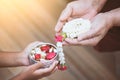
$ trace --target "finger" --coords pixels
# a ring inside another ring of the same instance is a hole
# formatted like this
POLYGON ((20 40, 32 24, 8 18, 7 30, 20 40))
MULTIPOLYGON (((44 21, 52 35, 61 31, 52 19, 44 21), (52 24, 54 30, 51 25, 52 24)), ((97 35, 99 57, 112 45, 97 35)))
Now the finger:
POLYGON ((50 73, 53 73, 57 71, 58 69, 58 67, 54 67, 56 68, 50 73))
POLYGON ((52 65, 48 68, 40 69, 35 72, 37 74, 41 74, 50 73, 54 70, 58 63, 58 61, 54 61, 52 65))
POLYGON ((65 41, 70 44, 73 45, 77 45, 78 44, 78 40, 76 39, 74 39, 66 38, 65 41))
POLYGON ((67 6, 62 13, 60 17, 60 21, 66 21, 72 14, 72 7, 71 6, 67 6))
POLYGON ((34 71, 35 70, 36 70, 44 66, 45 65, 40 62, 39 62, 37 63, 36 63, 28 67, 29 68, 34 71))
POLYGON ((98 31, 96 29, 92 29, 87 32, 78 36, 78 41, 84 40, 94 37, 98 35, 98 31))
POLYGON ((65 23, 71 15, 72 13, 72 8, 70 7, 66 7, 65 9, 60 16, 59 20, 58 21, 56 27, 55 25, 55 30, 56 32, 60 32, 60 31, 65 23))
POLYGON ((48 73, 53 71, 56 67, 58 63, 58 61, 54 61, 52 65, 48 68, 46 68, 44 69, 44 73, 48 73))
POLYGON ((76 18, 69 17, 67 21, 69 22, 70 21, 76 18))
POLYGON ((85 40, 79 42, 79 44, 85 46, 83 45, 88 46, 94 46, 98 44, 98 42, 103 38, 100 36, 99 36, 85 40))
POLYGON ((58 21, 57 25, 55 27, 55 32, 59 33, 62 29, 62 28, 65 23, 65 22, 58 21))
POLYGON ((62 42, 63 46, 67 46, 70 45, 68 42, 64 41, 62 42))

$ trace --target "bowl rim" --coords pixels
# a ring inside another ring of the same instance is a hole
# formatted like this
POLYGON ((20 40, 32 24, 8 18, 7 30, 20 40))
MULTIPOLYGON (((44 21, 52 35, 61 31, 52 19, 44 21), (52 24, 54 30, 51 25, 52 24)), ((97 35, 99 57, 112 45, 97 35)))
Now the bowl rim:
MULTIPOLYGON (((43 42, 38 45, 33 48, 36 48, 38 46, 48 44, 48 45, 52 45, 56 50, 57 48, 54 44, 50 43, 45 43, 43 42)), ((55 57, 49 60, 41 59, 47 62, 55 60, 56 57, 57 59, 58 53, 57 51, 55 57)), ((36 63, 36 62, 40 62, 41 61, 37 61, 31 57, 31 53, 30 53, 29 54, 29 58, 36 63)), ((32 51, 32 48, 31 51, 30 52, 32 51)))

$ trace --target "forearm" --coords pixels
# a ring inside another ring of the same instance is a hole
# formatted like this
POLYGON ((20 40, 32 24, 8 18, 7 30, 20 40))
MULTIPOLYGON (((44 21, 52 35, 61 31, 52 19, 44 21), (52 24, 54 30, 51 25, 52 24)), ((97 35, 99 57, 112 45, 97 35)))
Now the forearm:
MULTIPOLYGON (((107 1, 107 0, 85 0, 88 2, 93 6, 95 7, 93 8, 95 8, 97 12, 101 11, 101 10, 107 1)), ((85 1, 83 0, 77 0, 80 1, 85 1)))
POLYGON ((115 26, 119 26, 120 28, 120 8, 119 8, 112 10, 108 12, 105 13, 108 15, 109 15, 112 25, 112 27, 115 26))
POLYGON ((11 80, 25 80, 22 78, 24 77, 19 74, 10 79, 11 80))
POLYGON ((92 0, 92 4, 96 9, 98 12, 101 11, 101 10, 104 6, 107 1, 108 0, 92 0))
POLYGON ((10 67, 19 66, 23 66, 24 64, 23 60, 21 60, 25 58, 20 54, 22 52, 0 52, 0 67, 10 67))

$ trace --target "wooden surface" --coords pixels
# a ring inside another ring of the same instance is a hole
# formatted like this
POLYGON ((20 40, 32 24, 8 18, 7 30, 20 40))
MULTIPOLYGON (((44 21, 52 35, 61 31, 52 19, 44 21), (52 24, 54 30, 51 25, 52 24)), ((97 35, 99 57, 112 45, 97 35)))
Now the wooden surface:
MULTIPOLYGON (((63 9, 67 3, 69 1, 63 0, 0 0, 0 50, 3 51, 16 51, 23 50, 30 42, 40 40, 38 41, 49 42, 55 44, 54 39, 54 33, 55 35, 54 29, 55 25, 60 14, 63 9)), ((115 56, 112 54, 104 53, 106 54, 99 53, 95 51, 91 48, 79 46, 65 46, 64 49, 66 59, 68 68, 68 70, 63 72, 59 71, 48 77, 42 79, 45 80, 116 80, 115 71, 115 56)), ((6 80, 20 72, 21 68, 22 67, 18 68, 4 68, 0 69, 0 80, 6 80)))

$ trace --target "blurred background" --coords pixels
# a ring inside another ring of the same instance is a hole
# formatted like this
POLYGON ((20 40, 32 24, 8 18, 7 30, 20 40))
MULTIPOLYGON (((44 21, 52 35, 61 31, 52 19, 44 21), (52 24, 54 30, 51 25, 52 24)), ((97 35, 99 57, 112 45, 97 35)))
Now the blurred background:
MULTIPOLYGON (((71 0, 0 0, 0 51, 18 51, 22 50, 30 43, 34 41, 38 41, 49 42, 55 44, 54 39, 55 32, 54 29, 55 26, 59 16, 61 12, 65 7, 68 2, 73 1, 71 0)), ((42 79, 40 80, 117 80, 120 75, 120 52, 108 53, 101 53, 96 51, 92 48, 90 47, 76 46, 64 46, 64 51, 68 68, 67 70, 62 72, 58 71, 50 76, 42 79)), ((11 68, 0 68, 0 80, 7 80, 13 76, 19 73, 23 67, 13 67, 11 68)))

